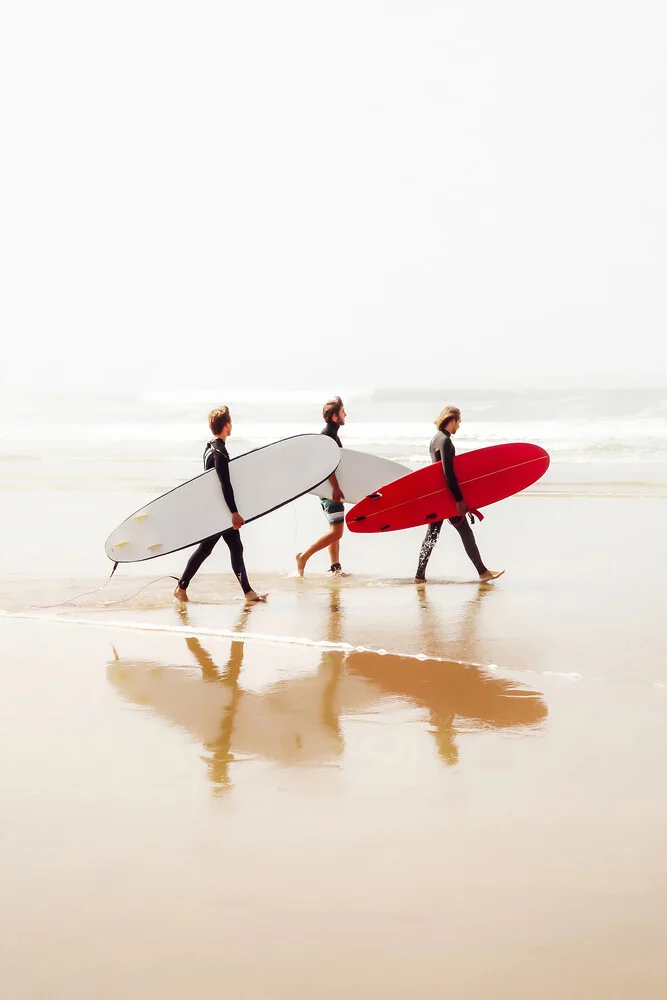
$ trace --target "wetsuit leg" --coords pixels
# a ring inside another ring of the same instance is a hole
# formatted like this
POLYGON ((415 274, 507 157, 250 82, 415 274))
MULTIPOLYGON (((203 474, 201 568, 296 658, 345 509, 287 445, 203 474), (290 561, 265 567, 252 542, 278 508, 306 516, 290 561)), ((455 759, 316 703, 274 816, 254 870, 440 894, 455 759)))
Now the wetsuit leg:
POLYGON ((449 523, 458 531, 464 546, 466 552, 479 574, 488 572, 481 558, 474 536, 472 529, 466 517, 463 516, 449 519, 449 523))
POLYGON ((438 539, 443 522, 440 521, 429 524, 426 534, 421 547, 416 575, 416 579, 425 579, 426 568, 433 549, 438 539))
POLYGON ((202 564, 210 555, 223 533, 218 533, 209 537, 202 541, 188 561, 183 575, 178 583, 179 588, 186 590, 191 580, 202 564))
POLYGON ((222 532, 222 537, 228 546, 230 551, 232 569, 240 584, 245 594, 249 593, 252 589, 248 579, 243 557, 243 546, 239 531, 232 528, 222 532))

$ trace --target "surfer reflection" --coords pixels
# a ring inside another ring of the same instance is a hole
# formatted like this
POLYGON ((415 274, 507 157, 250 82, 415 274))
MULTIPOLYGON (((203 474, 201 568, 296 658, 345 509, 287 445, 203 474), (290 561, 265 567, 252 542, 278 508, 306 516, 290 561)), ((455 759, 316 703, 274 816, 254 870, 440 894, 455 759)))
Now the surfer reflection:
MULTIPOLYGON (((109 680, 127 700, 151 709, 154 713, 187 732, 203 746, 208 777, 217 795, 232 788, 233 765, 248 759, 264 759, 286 766, 305 764, 330 765, 338 760, 344 749, 339 688, 344 672, 345 650, 324 648, 316 669, 296 674, 288 659, 285 664, 289 672, 285 679, 275 680, 275 671, 271 669, 271 682, 267 687, 261 682, 272 662, 271 647, 263 644, 255 646, 249 679, 244 668, 245 641, 243 637, 253 605, 244 608, 235 628, 240 634, 238 639, 233 639, 225 665, 221 667, 197 635, 188 636, 185 641, 200 670, 195 674, 182 666, 116 658, 108 667, 109 680)), ((327 618, 327 642, 341 642, 344 614, 340 602, 340 588, 332 581, 327 618)), ((352 687, 364 689, 362 701, 369 701, 367 686, 354 681, 352 687)), ((189 625, 187 609, 179 609, 179 618, 185 626, 189 625)))
MULTIPOLYGON (((340 717, 340 708, 337 695, 346 657, 346 651, 338 649, 329 649, 322 652, 318 671, 322 684, 321 718, 323 724, 335 739, 341 754, 344 748, 344 743, 340 717)), ((328 642, 341 644, 343 640, 345 615, 341 602, 341 590, 339 580, 332 579, 330 588, 327 636, 328 642)))
MULTIPOLYGON (((457 739, 460 733, 490 730, 530 729, 539 727, 547 715, 546 705, 538 692, 504 678, 496 677, 483 668, 470 663, 444 659, 440 656, 443 628, 427 595, 422 591, 417 594, 423 615, 421 629, 423 647, 432 658, 419 659, 391 654, 380 655, 354 651, 347 656, 346 665, 348 673, 369 679, 387 696, 403 698, 413 705, 426 709, 440 759, 449 767, 459 763, 457 739)), ((493 588, 479 588, 468 602, 459 620, 457 644, 467 659, 475 659, 476 640, 475 633, 482 603, 493 588)))
MULTIPOLYGON (((124 698, 149 710, 187 733, 203 747, 208 779, 217 795, 228 791, 239 777, 244 761, 260 759, 284 766, 337 765, 344 751, 344 719, 350 715, 378 714, 383 701, 399 699, 425 710, 441 761, 450 767, 459 761, 458 739, 461 733, 492 729, 519 730, 540 726, 546 716, 546 707, 539 693, 468 664, 436 658, 442 645, 442 625, 425 594, 418 595, 422 612, 422 647, 430 657, 425 659, 336 647, 344 642, 346 627, 340 579, 330 580, 325 638, 334 648, 324 648, 313 663, 311 650, 286 647, 279 658, 270 644, 251 643, 252 657, 247 662, 245 633, 252 606, 244 608, 236 626, 239 636, 232 639, 223 667, 198 635, 187 636, 186 644, 199 669, 194 673, 191 663, 178 665, 117 658, 108 667, 108 678, 124 698)), ((459 623, 460 638, 470 659, 474 658, 476 623, 481 605, 492 589, 482 588, 468 604, 459 623)))
MULTIPOLYGON (((125 658, 121 659, 114 647, 114 660, 108 664, 107 677, 123 697, 134 704, 145 707, 178 728, 187 732, 202 745, 206 753, 203 758, 216 793, 222 793, 231 787, 230 767, 236 758, 232 745, 238 710, 244 694, 240 681, 244 652, 243 634, 247 627, 248 618, 255 605, 245 605, 234 627, 240 637, 232 639, 226 664, 221 669, 196 635, 186 636, 185 643, 200 669, 194 673, 190 663, 169 665, 153 661, 125 658)), ((186 628, 190 623, 187 608, 179 608, 179 619, 186 628)))
MULTIPOLYGON (((198 663, 205 683, 219 685, 227 697, 223 699, 222 711, 217 732, 212 740, 204 741, 203 746, 206 753, 202 758, 206 765, 209 778, 217 795, 232 788, 230 768, 235 759, 232 749, 235 716, 244 693, 239 681, 243 662, 244 642, 241 638, 232 640, 228 660, 223 670, 219 671, 211 655, 204 648, 197 636, 192 636, 185 639, 187 647, 198 663)), ((241 632, 245 630, 251 607, 245 607, 235 628, 241 632)))

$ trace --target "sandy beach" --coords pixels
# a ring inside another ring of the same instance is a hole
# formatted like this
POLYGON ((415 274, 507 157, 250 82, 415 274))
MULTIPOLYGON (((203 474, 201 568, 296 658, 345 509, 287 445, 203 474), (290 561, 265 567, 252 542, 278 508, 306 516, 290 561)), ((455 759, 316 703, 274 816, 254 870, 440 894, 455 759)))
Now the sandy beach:
POLYGON ((9 3, 0 21, 2 156, 0 241, 0 1000, 667 1000, 667 582, 667 367, 666 4, 418 2, 88 3, 9 3), (393 503, 391 482, 441 461, 452 501, 481 506, 474 539, 443 522, 437 480, 393 503), (336 545, 308 555, 349 505, 375 504, 336 545), (232 525, 241 531, 219 544, 192 578, 185 568, 196 546, 232 525), (423 584, 415 581, 427 523, 433 548, 423 584), (410 506, 421 526, 394 530, 410 506), (318 493, 337 498, 325 517, 318 493))
MULTIPOLYGON (((66 533, 43 540, 35 559, 47 572, 6 575, 2 582, 2 745, 3 857, 0 913, 3 995, 19 998, 177 998, 194 991, 201 997, 402 997, 417 989, 459 997, 663 997, 667 986, 665 949, 667 878, 663 857, 667 818, 659 771, 667 753, 662 569, 667 556, 658 525, 664 499, 658 486, 635 496, 608 486, 591 491, 560 488, 554 474, 550 485, 492 508, 476 532, 485 559, 508 570, 493 587, 476 584, 454 532, 443 533, 424 589, 410 583, 421 531, 343 538, 344 578, 327 578, 325 555, 302 580, 293 575, 292 551, 322 525, 317 501, 310 497, 243 530, 251 579, 271 594, 267 605, 244 609, 222 553, 216 553, 191 589, 187 609, 172 601, 170 579, 140 587, 181 567, 182 554, 120 570, 104 590, 61 607, 45 607, 101 585, 100 552, 79 551, 81 575, 58 581, 54 574, 67 556, 66 533)), ((79 532, 94 534, 111 513, 97 494, 94 516, 78 493, 79 532)))

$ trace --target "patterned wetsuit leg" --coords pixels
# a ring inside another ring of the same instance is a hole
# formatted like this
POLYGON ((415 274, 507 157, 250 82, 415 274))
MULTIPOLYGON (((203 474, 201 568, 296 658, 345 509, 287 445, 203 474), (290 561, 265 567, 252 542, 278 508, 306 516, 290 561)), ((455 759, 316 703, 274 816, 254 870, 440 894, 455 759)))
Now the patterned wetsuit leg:
POLYGON ((443 522, 440 521, 429 524, 427 531, 421 547, 416 575, 416 579, 425 579, 426 568, 433 549, 438 539, 443 522))
MULTIPOLYGON (((488 571, 483 562, 476 543, 472 529, 465 517, 457 517, 448 520, 450 524, 458 531, 467 554, 480 575, 488 571)), ((417 579, 425 579, 426 568, 434 547, 438 539, 443 522, 439 521, 429 525, 421 548, 416 576, 417 579)))

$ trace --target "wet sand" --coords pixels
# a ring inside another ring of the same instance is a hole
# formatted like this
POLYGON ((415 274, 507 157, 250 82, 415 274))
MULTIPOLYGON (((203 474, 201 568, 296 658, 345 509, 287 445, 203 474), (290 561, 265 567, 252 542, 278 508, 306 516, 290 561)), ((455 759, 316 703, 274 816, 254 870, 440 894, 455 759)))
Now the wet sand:
MULTIPOLYGON (((64 599, 97 583, 92 572, 66 580, 5 577, 1 582, 4 614, 0 616, 2 857, 0 904, 0 976, 3 996, 15 998, 183 998, 403 997, 417 991, 462 998, 663 997, 667 989, 667 873, 663 858, 667 819, 661 772, 667 753, 662 569, 666 556, 658 514, 663 498, 532 496, 499 506, 478 531, 482 551, 509 568, 502 580, 486 589, 475 583, 452 538, 444 537, 432 560, 429 585, 423 590, 408 583, 419 533, 399 533, 392 540, 344 538, 343 557, 351 576, 329 580, 318 562, 303 581, 281 572, 282 547, 291 552, 287 511, 282 534, 259 523, 244 532, 249 567, 272 594, 268 605, 243 609, 222 558, 198 579, 185 610, 171 601, 169 580, 157 583, 129 602, 113 605, 182 559, 117 575, 105 591, 54 610, 30 606, 64 599)), ((293 535, 309 535, 320 522, 295 523, 293 535)))

